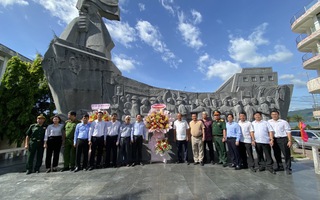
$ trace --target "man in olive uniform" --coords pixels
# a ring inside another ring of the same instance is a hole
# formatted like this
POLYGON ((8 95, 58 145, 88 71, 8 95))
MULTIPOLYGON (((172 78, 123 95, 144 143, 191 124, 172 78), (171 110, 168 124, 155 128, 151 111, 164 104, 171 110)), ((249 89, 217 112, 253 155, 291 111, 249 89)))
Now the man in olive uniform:
POLYGON ((73 171, 75 168, 75 160, 76 150, 74 146, 74 135, 76 127, 76 126, 79 122, 76 118, 76 112, 72 111, 71 110, 68 114, 68 120, 66 121, 64 129, 65 129, 65 136, 66 134, 64 149, 64 168, 60 171, 66 171, 68 170, 73 171))
POLYGON ((219 159, 218 164, 223 164, 223 168, 227 166, 227 156, 225 144, 226 138, 226 125, 225 120, 221 119, 220 116, 221 115, 220 111, 214 111, 213 116, 214 114, 214 119, 212 123, 212 129, 213 139, 218 156, 219 159))
POLYGON ((37 118, 37 123, 30 125, 30 126, 26 133, 25 146, 26 149, 28 150, 27 155, 26 173, 27 175, 32 173, 33 168, 33 164, 35 155, 37 155, 36 158, 36 162, 34 170, 37 173, 39 173, 40 168, 42 164, 44 148, 44 137, 46 129, 46 126, 44 126, 45 119, 47 119, 41 113, 37 118))

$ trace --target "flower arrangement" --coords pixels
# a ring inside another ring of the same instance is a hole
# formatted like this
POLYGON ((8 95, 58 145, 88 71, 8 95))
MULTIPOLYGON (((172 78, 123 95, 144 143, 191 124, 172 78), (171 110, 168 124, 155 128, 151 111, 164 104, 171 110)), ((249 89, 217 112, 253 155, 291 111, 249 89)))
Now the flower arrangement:
POLYGON ((171 150, 172 146, 169 144, 167 139, 161 139, 163 140, 158 140, 155 146, 156 155, 157 154, 158 154, 162 155, 166 153, 167 151, 171 150))
POLYGON ((145 123, 147 130, 148 128, 150 132, 154 132, 156 130, 160 130, 164 132, 166 132, 170 129, 171 125, 169 113, 168 111, 164 111, 163 109, 159 110, 154 110, 149 113, 148 116, 145 117, 145 123))
MULTIPOLYGON (((98 111, 94 111, 92 112, 88 112, 89 116, 89 122, 92 122, 97 119, 98 115, 98 111)), ((103 115, 102 120, 106 121, 110 121, 111 119, 111 118, 108 112, 107 111, 103 111, 103 115)))

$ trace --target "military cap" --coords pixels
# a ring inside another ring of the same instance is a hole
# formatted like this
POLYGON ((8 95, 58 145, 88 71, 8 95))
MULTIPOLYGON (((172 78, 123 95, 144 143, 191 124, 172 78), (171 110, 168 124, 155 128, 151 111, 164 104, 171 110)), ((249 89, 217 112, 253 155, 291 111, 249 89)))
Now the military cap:
POLYGON ((44 115, 43 114, 39 114, 41 115, 37 116, 37 119, 46 119, 44 115))

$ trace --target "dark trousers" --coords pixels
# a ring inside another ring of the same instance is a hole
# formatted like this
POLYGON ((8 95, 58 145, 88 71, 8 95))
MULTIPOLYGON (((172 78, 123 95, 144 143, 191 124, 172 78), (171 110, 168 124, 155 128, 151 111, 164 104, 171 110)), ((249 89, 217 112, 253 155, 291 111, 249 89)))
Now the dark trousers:
POLYGON ((259 169, 260 168, 268 167, 266 168, 271 169, 273 168, 273 160, 271 156, 271 146, 269 144, 257 143, 256 142, 256 146, 255 146, 257 154, 258 160, 259 169), (265 159, 264 157, 265 154, 265 159))
POLYGON ((177 149, 178 161, 181 162, 187 161, 188 163, 188 142, 186 140, 178 141, 177 139, 176 143, 177 149))
POLYGON ((242 162, 242 167, 254 167, 255 165, 254 160, 252 147, 251 143, 246 143, 240 142, 239 147, 239 151, 242 162))
POLYGON ((236 138, 234 137, 228 137, 227 140, 228 149, 228 153, 230 158, 230 161, 235 165, 240 166, 240 162, 241 160, 238 147, 235 143, 236 143, 236 138))
POLYGON ((36 154, 36 162, 34 170, 38 172, 42 164, 44 148, 43 145, 44 145, 43 141, 34 141, 30 140, 28 148, 27 156, 27 160, 26 169, 30 171, 32 171, 34 159, 34 158, 36 154))
POLYGON ((62 143, 62 136, 51 136, 53 137, 49 137, 47 141, 46 159, 45 161, 46 167, 47 169, 51 168, 51 160, 52 162, 52 167, 54 168, 58 166, 59 158, 60 151, 62 143), (53 162, 52 159, 52 154, 53 156, 53 162))
POLYGON ((77 139, 76 150, 76 164, 78 168, 81 168, 81 158, 83 154, 83 158, 82 167, 84 169, 88 167, 88 152, 89 150, 88 139, 77 139))
POLYGON ((141 136, 134 136, 133 139, 134 140, 133 143, 133 149, 132 154, 133 162, 136 162, 137 165, 138 163, 142 162, 142 149, 143 137, 141 136))
POLYGON ((94 137, 94 135, 91 139, 91 149, 90 162, 90 166, 93 167, 96 165, 96 166, 100 166, 101 162, 102 155, 103 151, 104 141, 104 136, 98 137, 94 137), (97 151, 97 155, 96 164, 95 162, 96 151, 97 151))
POLYGON ((286 165, 286 170, 291 170, 291 154, 290 149, 287 145, 288 141, 288 138, 287 137, 284 137, 280 138, 274 138, 274 143, 273 148, 274 154, 277 164, 277 168, 282 167, 283 167, 281 153, 281 151, 284 156, 286 165))
POLYGON ((129 164, 131 159, 130 158, 130 152, 131 152, 130 150, 131 146, 130 141, 130 137, 125 137, 127 138, 122 138, 120 139, 119 156, 119 162, 121 162, 121 164, 129 164))
POLYGON ((116 143, 118 138, 118 135, 114 135, 116 136, 106 136, 106 150, 105 161, 105 165, 106 167, 110 166, 111 150, 112 152, 112 162, 113 166, 116 166, 117 164, 117 147, 116 143))
POLYGON ((204 151, 203 149, 204 154, 204 158, 203 160, 205 164, 207 161, 207 155, 206 146, 208 146, 209 150, 210 161, 214 161, 214 156, 213 141, 211 140, 205 140, 203 145, 204 151))

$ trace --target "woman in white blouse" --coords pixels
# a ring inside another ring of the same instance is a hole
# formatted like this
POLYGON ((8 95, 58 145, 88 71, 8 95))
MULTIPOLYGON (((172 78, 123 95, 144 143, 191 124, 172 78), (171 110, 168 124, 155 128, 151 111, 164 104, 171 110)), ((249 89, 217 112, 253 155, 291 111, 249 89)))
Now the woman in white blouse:
POLYGON ((55 172, 57 171, 57 166, 58 166, 60 150, 63 142, 64 137, 63 124, 60 124, 61 120, 59 116, 55 116, 52 118, 53 124, 49 125, 47 128, 44 138, 44 148, 46 148, 46 158, 45 162, 46 166, 46 172, 48 173, 52 171, 55 172), (52 159, 52 154, 53 156, 53 162, 52 159), (52 166, 51 164, 52 161, 52 166))

